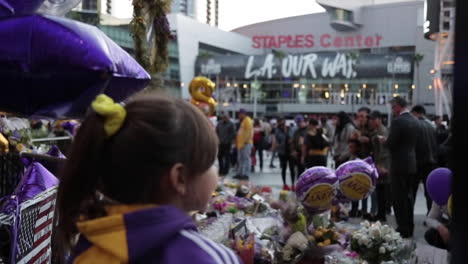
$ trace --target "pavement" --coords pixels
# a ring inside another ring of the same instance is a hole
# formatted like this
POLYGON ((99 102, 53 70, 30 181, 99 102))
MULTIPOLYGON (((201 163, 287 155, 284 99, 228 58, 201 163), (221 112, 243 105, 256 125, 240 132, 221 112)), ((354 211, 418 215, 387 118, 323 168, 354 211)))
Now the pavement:
MULTIPOLYGON (((439 250, 427 244, 424 238, 424 234, 427 229, 423 224, 427 212, 423 186, 422 183, 419 187, 417 194, 414 211, 414 221, 415 227, 413 239, 417 244, 418 248, 425 252, 420 254, 425 254, 423 263, 439 264, 443 264, 447 263, 446 251, 439 250)), ((273 165, 277 168, 269 168, 271 158, 271 154, 268 152, 264 153, 264 160, 263 169, 261 172, 257 161, 257 165, 254 172, 250 174, 250 181, 255 185, 272 187, 274 195, 279 193, 283 186, 278 158, 275 158, 273 165)), ((394 215, 387 215, 387 224, 395 228, 396 226, 394 215)), ((352 218, 348 221, 355 223, 363 221, 361 218, 352 218)), ((231 179, 236 174, 234 169, 232 167, 230 175, 225 176, 231 179)), ((286 176, 287 184, 290 185, 290 180, 289 169, 286 176)), ((368 199, 368 208, 371 208, 370 199, 368 199)))

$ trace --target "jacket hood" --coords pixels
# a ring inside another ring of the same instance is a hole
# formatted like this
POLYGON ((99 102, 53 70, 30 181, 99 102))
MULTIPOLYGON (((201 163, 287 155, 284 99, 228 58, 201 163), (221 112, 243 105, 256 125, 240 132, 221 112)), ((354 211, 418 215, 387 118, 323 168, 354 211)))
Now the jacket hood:
POLYGON ((191 229, 196 230, 196 226, 190 217, 184 212, 172 206, 160 206, 158 207, 153 205, 131 206, 118 205, 107 207, 108 216, 104 217, 77 223, 77 227, 82 235, 76 249, 83 248, 80 252, 76 252, 77 258, 84 257, 85 253, 94 258, 98 255, 104 255, 120 262, 131 262, 140 258, 151 252, 156 251, 164 246, 183 229, 191 229), (89 245, 83 247, 83 243, 89 245))

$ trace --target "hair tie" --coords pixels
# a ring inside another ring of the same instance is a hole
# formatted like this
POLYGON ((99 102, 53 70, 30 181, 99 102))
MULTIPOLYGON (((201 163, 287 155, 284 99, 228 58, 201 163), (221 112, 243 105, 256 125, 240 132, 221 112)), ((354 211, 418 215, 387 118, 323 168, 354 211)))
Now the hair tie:
POLYGON ((104 125, 105 132, 108 137, 113 136, 122 126, 126 117, 126 110, 121 104, 115 103, 113 99, 108 96, 104 94, 99 94, 96 98, 92 103, 92 107, 95 112, 105 118, 104 125))

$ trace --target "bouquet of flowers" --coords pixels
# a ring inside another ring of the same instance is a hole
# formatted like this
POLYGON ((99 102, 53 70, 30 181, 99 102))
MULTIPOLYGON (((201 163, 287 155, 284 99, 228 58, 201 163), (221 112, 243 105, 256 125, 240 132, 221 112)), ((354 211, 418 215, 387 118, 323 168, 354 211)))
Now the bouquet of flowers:
POLYGON ((312 237, 319 247, 330 246, 328 245, 334 244, 338 244, 339 242, 340 235, 335 228, 328 228, 318 227, 313 233, 312 237))
POLYGON ((383 225, 379 222, 370 224, 367 220, 361 224, 362 228, 352 234, 351 241, 351 249, 358 253, 362 259, 372 264, 378 264, 382 262, 395 260, 395 256, 399 254, 403 249, 405 251, 406 245, 399 233, 387 225, 383 225))

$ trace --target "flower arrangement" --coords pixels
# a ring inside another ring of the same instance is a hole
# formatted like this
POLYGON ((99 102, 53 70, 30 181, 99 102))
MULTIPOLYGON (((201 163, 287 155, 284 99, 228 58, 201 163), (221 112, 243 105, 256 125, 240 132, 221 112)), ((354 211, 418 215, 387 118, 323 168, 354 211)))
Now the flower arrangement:
POLYGON ((367 220, 361 224, 362 228, 354 232, 351 237, 351 249, 358 253, 362 259, 367 261, 372 264, 375 263, 380 263, 384 261, 393 261, 395 255, 405 248, 405 244, 399 233, 387 225, 382 225, 379 221, 371 225, 367 220))
POLYGON ((313 232, 312 236, 315 241, 319 247, 329 246, 330 245, 339 243, 340 234, 337 232, 335 228, 327 228, 319 227, 313 232))

